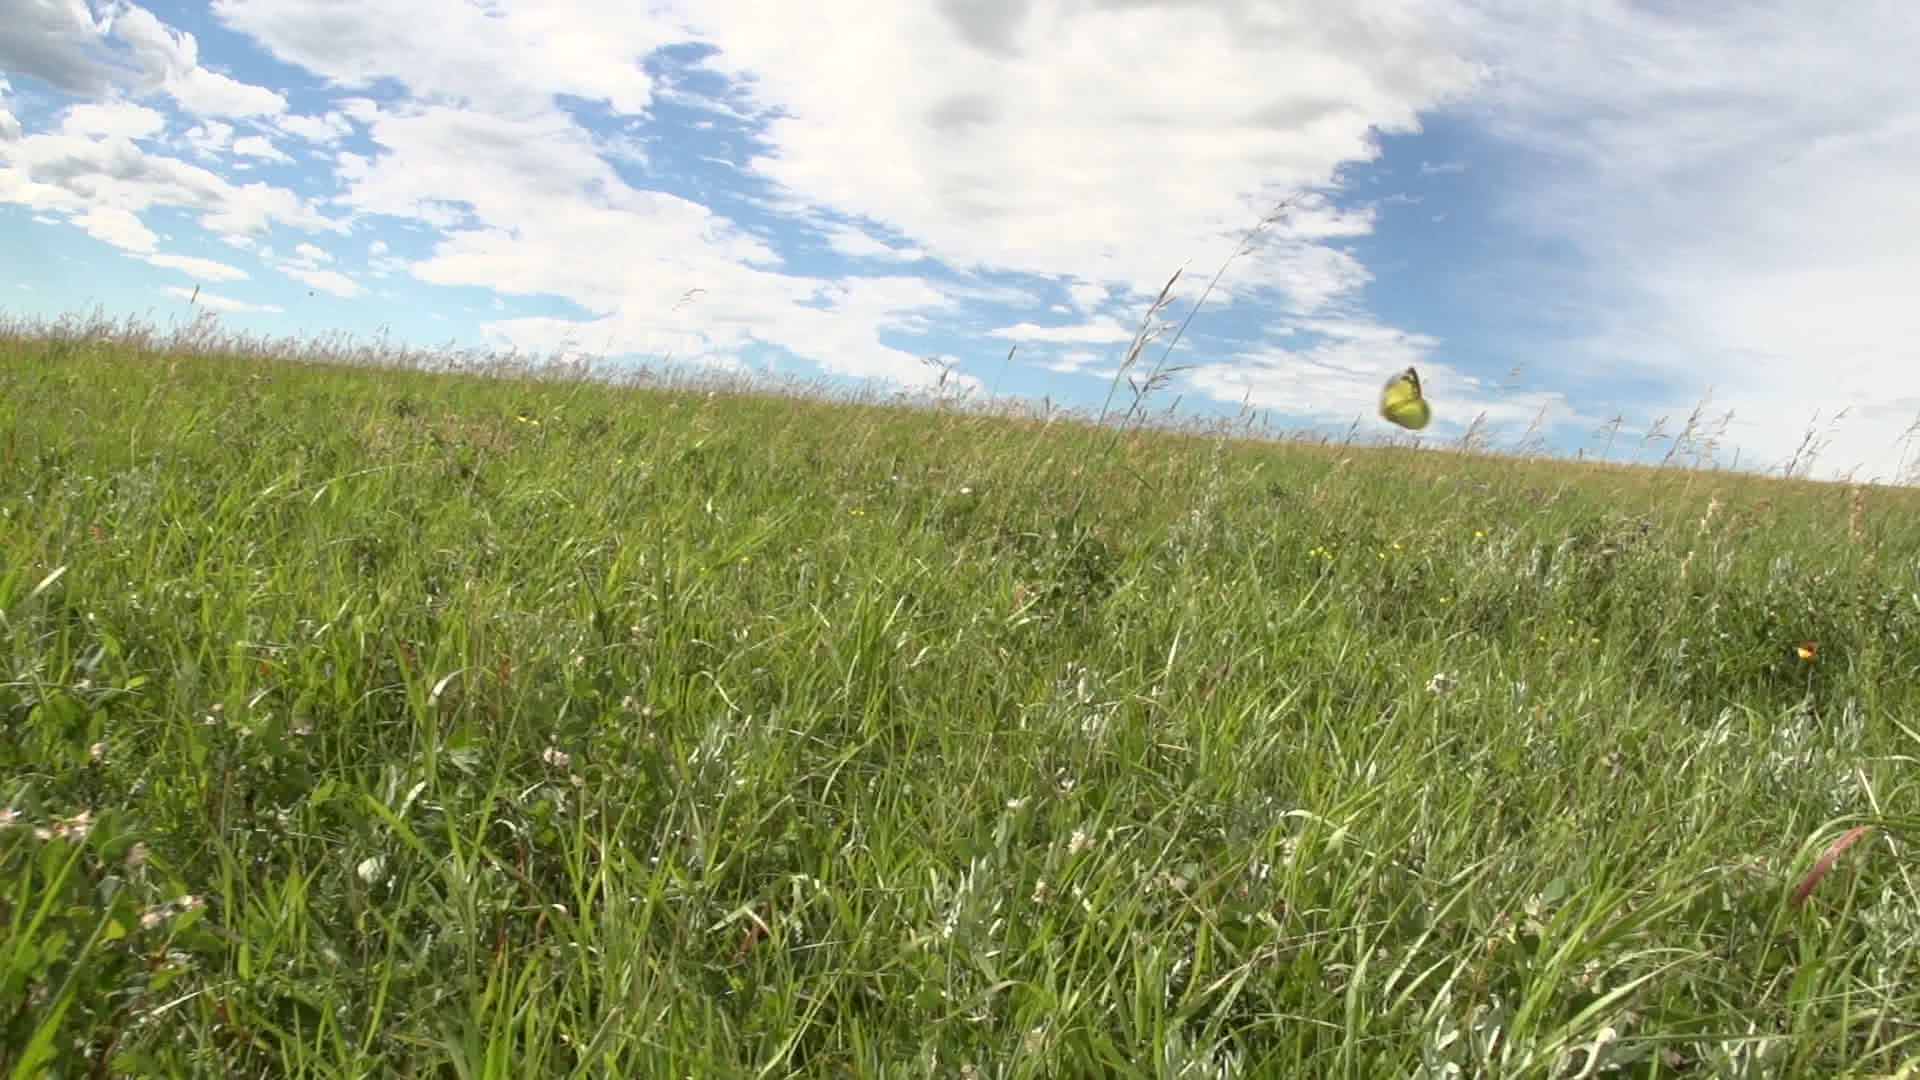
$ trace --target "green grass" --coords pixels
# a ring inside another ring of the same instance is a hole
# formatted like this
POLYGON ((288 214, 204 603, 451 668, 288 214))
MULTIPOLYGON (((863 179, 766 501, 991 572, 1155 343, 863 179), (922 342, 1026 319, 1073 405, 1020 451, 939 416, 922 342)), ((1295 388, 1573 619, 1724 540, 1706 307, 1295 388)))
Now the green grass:
POLYGON ((973 409, 854 401, 286 361, 295 348, 18 328, 0 337, 0 710, 0 1076, 1819 1077, 1914 1075, 1920 1056, 1920 765, 1920 498, 1906 491, 1427 450, 1298 444, 1037 420, 973 409), (1828 843, 1857 823, 1875 825, 1796 906, 1790 895, 1828 843))

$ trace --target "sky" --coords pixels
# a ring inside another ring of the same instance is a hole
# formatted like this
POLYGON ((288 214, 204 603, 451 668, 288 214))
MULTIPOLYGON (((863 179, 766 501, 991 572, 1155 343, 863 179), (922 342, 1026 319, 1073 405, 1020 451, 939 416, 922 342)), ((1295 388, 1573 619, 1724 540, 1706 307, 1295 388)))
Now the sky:
POLYGON ((1920 24, 1910 0, 862 0, 411 0, 217 0, 177 3, 0 0, 0 314, 51 318, 98 309, 172 326, 210 310, 230 329, 278 338, 354 336, 630 364, 706 365, 847 386, 946 384, 949 390, 1098 410, 1156 294, 1179 271, 1160 334, 1140 365, 1173 369, 1148 406, 1202 418, 1256 408, 1273 428, 1405 438, 1373 413, 1382 381, 1415 364, 1436 413, 1419 442, 1541 443, 1553 451, 1657 461, 1693 413, 1720 466, 1776 471, 1818 449, 1811 475, 1901 481, 1920 463, 1920 243, 1920 24))

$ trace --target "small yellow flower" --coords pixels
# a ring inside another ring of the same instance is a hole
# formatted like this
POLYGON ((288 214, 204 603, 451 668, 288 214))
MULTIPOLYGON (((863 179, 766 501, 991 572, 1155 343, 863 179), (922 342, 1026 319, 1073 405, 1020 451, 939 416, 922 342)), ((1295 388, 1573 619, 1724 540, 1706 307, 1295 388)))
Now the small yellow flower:
POLYGON ((1794 648, 1795 654, 1801 662, 1814 662, 1817 658, 1818 647, 1816 642, 1809 640, 1804 640, 1797 643, 1794 648))

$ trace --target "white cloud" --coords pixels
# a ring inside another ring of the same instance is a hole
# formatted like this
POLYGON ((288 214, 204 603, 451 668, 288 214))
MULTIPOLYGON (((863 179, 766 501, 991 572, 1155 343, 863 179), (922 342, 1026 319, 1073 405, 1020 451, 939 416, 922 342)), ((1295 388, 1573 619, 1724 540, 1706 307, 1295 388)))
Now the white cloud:
POLYGON ((312 143, 326 145, 334 143, 354 132, 353 123, 344 112, 335 111, 319 115, 287 114, 277 117, 273 122, 274 126, 287 134, 312 143))
POLYGON ((1090 311, 1105 304, 1111 296, 1111 288, 1107 284, 1095 282, 1078 281, 1068 285, 1068 291, 1075 307, 1081 311, 1090 311))
MULTIPOLYGON (((445 229, 429 256, 410 265, 412 275, 430 283, 484 286, 502 293, 563 295, 598 314, 586 320, 504 319, 483 326, 495 343, 539 351, 587 341, 598 352, 672 353, 681 359, 726 362, 753 341, 784 346, 835 372, 919 383, 933 378, 917 354, 882 344, 877 337, 888 329, 912 331, 919 313, 956 307, 956 297, 917 278, 884 277, 832 282, 778 272, 782 260, 765 242, 703 206, 667 193, 634 189, 619 179, 590 136, 563 114, 551 111, 508 117, 433 105, 369 114, 369 135, 383 152, 347 165, 344 202, 356 211, 417 219, 445 229), (692 304, 681 299, 694 289, 703 290, 692 304)), ((376 272, 386 256, 374 252, 376 272)))
POLYGON ((1081 375, 1111 381, 1118 372, 1117 364, 1113 363, 1114 357, 1104 357, 1094 352, 1083 350, 1071 350, 1046 359, 1041 366, 1047 370, 1063 374, 1081 375))
POLYGON ((311 269, 294 266, 282 267, 283 272, 307 284, 313 288, 337 296, 350 298, 358 295, 362 290, 358 283, 343 273, 333 270, 311 269))
POLYGON ((1043 343, 1126 343, 1132 341, 1138 326, 1128 326, 1112 316, 1098 314, 1084 324, 1047 327, 1028 322, 988 330, 989 336, 1022 342, 1043 343))
POLYGON ((184 134, 185 141, 200 157, 216 157, 231 145, 235 132, 231 124, 215 120, 208 120, 190 127, 184 134))
POLYGON ((1484 1, 1467 28, 1502 68, 1488 100, 1469 115, 1530 149, 1547 165, 1514 175, 1506 195, 1514 221, 1582 254, 1582 272, 1543 280, 1555 293, 1580 299, 1551 314, 1575 325, 1563 363, 1592 373, 1594 383, 1623 375, 1665 386, 1661 409, 1679 420, 1710 386, 1716 410, 1736 412, 1729 438, 1743 445, 1743 462, 1786 460, 1819 410, 1822 423, 1850 403, 1856 411, 1837 427, 1825 463, 1841 470, 1858 463, 1887 477, 1898 463, 1898 437, 1920 412, 1920 385, 1913 380, 1912 342, 1920 338, 1920 247, 1920 208, 1904 179, 1920 169, 1920 27, 1909 4, 1873 2, 1830 7, 1780 0, 1735 5, 1655 6, 1618 0, 1484 1))
POLYGON ((169 286, 162 289, 165 294, 217 312, 247 313, 279 313, 285 311, 282 306, 270 304, 254 304, 207 291, 176 286, 169 286))
POLYGON ((273 90, 244 83, 199 65, 197 43, 193 35, 167 27, 143 6, 122 2, 93 4, 101 14, 92 13, 86 0, 14 0, 0 21, 0 69, 33 76, 64 92, 85 97, 100 97, 122 87, 141 95, 163 91, 189 112, 212 115, 254 116, 274 114, 284 109, 284 98, 273 90), (117 41, 123 49, 109 49, 108 42, 117 41))
POLYGON ((8 4, 6 18, 0 21, 0 70, 31 76, 65 92, 89 96, 103 92, 109 87, 109 72, 98 56, 98 36, 104 29, 82 0, 41 0, 37 2, 8 4))
POLYGON ((91 205, 75 214, 71 220, 89 235, 108 244, 133 252, 152 252, 157 245, 158 237, 131 211, 122 207, 107 205, 91 205))
POLYGON ((144 256, 145 261, 153 265, 182 272, 193 278, 216 282, 248 279, 250 275, 244 270, 210 259, 174 254, 150 254, 144 256))
POLYGON ((1064 3, 941 4, 926 0, 855 0, 772 7, 743 0, 705 0, 694 17, 721 49, 709 65, 743 78, 771 115, 767 136, 774 145, 753 167, 804 200, 886 224, 946 261, 1126 283, 1139 294, 1156 291, 1171 265, 1190 256, 1215 263, 1267 204, 1291 189, 1330 183, 1341 164, 1373 157, 1375 132, 1412 130, 1418 112, 1470 87, 1477 76, 1421 4, 1380 2, 1341 8, 1306 2, 1064 3))
POLYGON ((687 38, 675 19, 662 13, 662 5, 603 4, 586 1, 479 5, 460 0, 427 0, 399 5, 373 0, 213 0, 213 13, 231 28, 254 37, 279 57, 346 87, 365 87, 384 77, 401 80, 416 96, 518 115, 548 109, 556 92, 607 102, 619 113, 639 113, 652 103, 652 81, 639 62, 656 48, 687 38))
POLYGON ((163 90, 189 112, 202 115, 253 116, 277 114, 285 109, 285 99, 276 91, 238 81, 199 65, 197 42, 191 33, 170 29, 145 8, 129 4, 118 8, 109 20, 113 36, 126 44, 146 75, 141 88, 163 90))
POLYGON ((164 130, 166 122, 160 113, 148 107, 122 102, 108 103, 83 103, 70 106, 63 112, 60 130, 68 134, 119 138, 129 140, 148 139, 164 130))
MULTIPOLYGON (((237 185, 214 173, 172 157, 144 152, 125 134, 80 135, 62 132, 36 133, 11 142, 0 164, 0 201, 72 217, 93 235, 136 251, 152 251, 154 238, 138 221, 138 215, 157 206, 175 207, 200 214, 200 224, 227 237, 262 233, 273 222, 308 231, 345 231, 346 225, 322 216, 311 204, 287 190, 263 183, 237 185)), ((68 111, 92 127, 123 125, 144 109, 126 105, 68 111)))
POLYGON ((294 252, 297 258, 309 264, 320 264, 334 261, 331 254, 315 245, 305 242, 301 242, 295 245, 294 252))
POLYGON ((408 269, 408 262, 392 254, 387 243, 376 239, 368 245, 367 267, 370 275, 377 278, 383 278, 398 273, 405 273, 408 269))
POLYGON ((239 155, 281 162, 291 162, 291 157, 273 145, 270 139, 259 135, 250 135, 235 139, 231 145, 232 152, 239 155))
POLYGON ((895 262, 911 262, 926 258, 925 252, 913 246, 892 246, 863 229, 841 224, 829 230, 828 239, 831 246, 837 253, 854 258, 869 258, 895 262))
POLYGON ((13 116, 5 101, 12 89, 4 76, 0 76, 0 143, 17 139, 22 135, 22 129, 17 118, 13 116))

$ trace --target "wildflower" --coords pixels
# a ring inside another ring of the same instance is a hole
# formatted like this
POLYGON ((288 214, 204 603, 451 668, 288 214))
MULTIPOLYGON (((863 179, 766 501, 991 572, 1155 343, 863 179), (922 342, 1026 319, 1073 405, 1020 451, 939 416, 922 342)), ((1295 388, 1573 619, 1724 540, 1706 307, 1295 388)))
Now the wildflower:
POLYGON ((82 810, 71 818, 63 819, 56 819, 51 828, 40 828, 35 830, 37 839, 46 840, 59 837, 76 841, 84 839, 92 828, 92 811, 82 810))
POLYGON ((142 929, 151 929, 170 918, 204 907, 205 899, 196 895, 189 894, 153 906, 142 913, 139 921, 142 929))
POLYGON ((1795 654, 1800 661, 1810 663, 1817 659, 1818 646, 1816 642, 1809 640, 1804 640, 1797 643, 1794 648, 1795 654))
POLYGON ((553 767, 563 768, 571 763, 571 755, 555 747, 549 747, 540 755, 543 762, 553 767))

